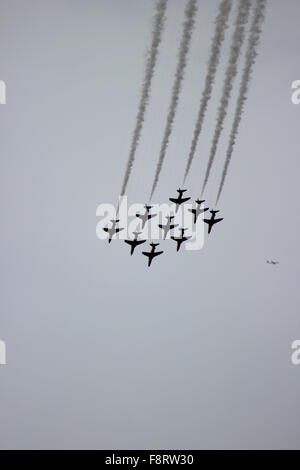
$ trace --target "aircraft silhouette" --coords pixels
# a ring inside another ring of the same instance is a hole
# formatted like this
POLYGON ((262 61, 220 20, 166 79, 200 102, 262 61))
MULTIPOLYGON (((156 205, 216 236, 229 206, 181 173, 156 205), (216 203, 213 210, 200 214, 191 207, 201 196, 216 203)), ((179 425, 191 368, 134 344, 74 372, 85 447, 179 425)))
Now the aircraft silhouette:
POLYGON ((150 209, 151 211, 152 206, 145 205, 145 213, 143 214, 136 214, 136 217, 140 218, 142 221, 142 226, 141 228, 143 229, 147 221, 156 216, 158 214, 150 214, 150 209))
POLYGON ((279 262, 271 260, 266 260, 266 263, 269 264, 275 265, 279 264, 279 262))
POLYGON ((149 268, 151 264, 153 259, 157 256, 162 254, 163 252, 164 251, 160 251, 156 252, 155 250, 157 245, 158 247, 159 243, 150 243, 151 248, 152 247, 150 252, 142 252, 142 254, 148 257, 148 266, 149 268))
POLYGON ((179 224, 173 224, 172 225, 171 220, 174 219, 174 216, 167 216, 167 223, 163 225, 164 224, 160 224, 157 226, 163 230, 164 234, 163 238, 166 239, 167 233, 171 230, 179 226, 177 225, 179 224))
POLYGON ((110 228, 106 227, 102 229, 109 234, 108 243, 111 243, 113 236, 117 233, 125 229, 123 228, 117 228, 116 225, 119 221, 119 219, 112 219, 111 222, 112 222, 112 226, 110 228))
POLYGON ((125 240, 125 244, 126 243, 131 246, 131 249, 130 254, 132 255, 134 252, 135 248, 141 244, 145 243, 147 241, 145 240, 138 240, 138 235, 139 235, 143 232, 133 232, 133 235, 135 235, 135 238, 130 240, 125 240))
POLYGON ((223 220, 223 218, 220 218, 216 219, 215 216, 219 211, 220 210, 214 211, 216 210, 212 210, 210 211, 211 215, 211 218, 209 219, 204 219, 204 222, 208 224, 208 233, 210 233, 212 229, 213 225, 223 220))
POLYGON ((183 193, 187 191, 188 190, 183 190, 179 188, 177 191, 178 193, 178 197, 176 198, 170 198, 168 199, 176 205, 175 211, 176 213, 179 207, 182 203, 186 202, 192 198, 188 197, 190 198, 183 198, 183 193))
POLYGON ((189 237, 184 236, 185 228, 182 228, 180 229, 181 233, 181 238, 179 237, 170 236, 172 237, 170 238, 177 242, 177 251, 179 251, 182 243, 193 237, 191 236, 187 236, 189 237))
POLYGON ((195 202, 196 204, 196 208, 192 209, 188 209, 188 211, 192 213, 194 216, 194 223, 196 223, 199 215, 205 212, 210 208, 206 207, 208 208, 201 208, 202 203, 206 202, 204 201, 206 200, 198 200, 198 198, 195 202))

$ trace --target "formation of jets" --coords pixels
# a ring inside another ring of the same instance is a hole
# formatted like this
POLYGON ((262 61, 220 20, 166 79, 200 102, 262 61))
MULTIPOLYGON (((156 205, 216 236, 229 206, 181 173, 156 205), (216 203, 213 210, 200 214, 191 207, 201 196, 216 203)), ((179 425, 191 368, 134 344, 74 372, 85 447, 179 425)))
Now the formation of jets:
MULTIPOLYGON (((175 215, 168 215, 164 224, 158 224, 158 226, 162 231, 164 241, 169 233, 180 225, 174 223, 175 215)), ((199 216, 209 210, 209 208, 204 206, 205 200, 196 199, 195 202, 195 207, 187 210, 193 214, 193 223, 196 224, 199 216)), ((147 239, 140 239, 141 232, 135 231, 132 238, 123 241, 130 246, 130 256, 134 253, 136 248, 140 245, 146 243, 147 239)), ((102 229, 108 234, 108 243, 110 243, 115 235, 125 228, 118 227, 119 219, 111 219, 111 226, 102 229)), ((152 206, 148 205, 144 205, 145 211, 143 214, 137 213, 136 217, 141 220, 141 228, 143 229, 148 221, 158 215, 151 213, 152 206)), ((186 236, 185 233, 187 229, 185 228, 179 228, 180 236, 171 236, 170 239, 176 242, 176 252, 180 251, 182 244, 192 238, 192 236, 186 236)), ((156 248, 161 244, 157 243, 150 243, 151 251, 143 251, 142 254, 148 258, 148 266, 150 267, 154 258, 164 253, 163 251, 156 251, 156 248)), ((224 218, 216 218, 216 214, 220 212, 219 210, 210 210, 211 217, 202 219, 208 226, 208 234, 210 234, 214 225, 222 221, 224 218)), ((179 207, 183 204, 191 199, 190 197, 182 197, 186 190, 178 188, 178 197, 168 199, 175 204, 175 213, 177 213, 179 207)), ((272 260, 266 260, 266 263, 272 265, 276 265, 280 262, 272 260)))
MULTIPOLYGON (((136 248, 146 242, 146 239, 140 239, 141 232, 135 231, 137 232, 133 232, 133 238, 125 240, 123 241, 130 246, 130 256, 134 253, 136 248)), ((163 235, 163 239, 166 239, 168 233, 180 225, 174 223, 174 215, 167 216, 164 224, 158 224, 158 226, 162 231, 163 235)), ((203 207, 205 200, 201 200, 197 199, 195 202, 195 208, 191 209, 187 209, 193 214, 193 221, 196 225, 199 216, 210 209, 207 207, 203 207)), ((141 229, 143 230, 148 221, 158 215, 151 213, 152 205, 145 205, 144 208, 145 209, 144 213, 136 213, 136 217, 141 220, 141 229)), ((111 219, 111 226, 102 229, 108 234, 108 242, 111 243, 113 236, 125 229, 117 226, 119 219, 111 219)), ((177 213, 179 207, 183 204, 191 199, 190 197, 182 197, 187 190, 178 188, 177 192, 179 196, 168 199, 175 204, 175 213, 177 213)), ((186 236, 185 233, 187 229, 185 228, 179 228, 180 236, 170 236, 171 239, 176 242, 176 250, 179 251, 183 243, 192 238, 192 236, 186 236)), ((159 246, 159 243, 150 243, 151 251, 143 251, 142 254, 148 258, 148 266, 150 266, 154 258, 164 253, 161 251, 156 251, 157 246, 159 246)), ((208 233, 211 233, 213 225, 223 220, 223 218, 216 218, 215 216, 220 211, 210 210, 211 216, 209 219, 203 219, 208 225, 208 233)))

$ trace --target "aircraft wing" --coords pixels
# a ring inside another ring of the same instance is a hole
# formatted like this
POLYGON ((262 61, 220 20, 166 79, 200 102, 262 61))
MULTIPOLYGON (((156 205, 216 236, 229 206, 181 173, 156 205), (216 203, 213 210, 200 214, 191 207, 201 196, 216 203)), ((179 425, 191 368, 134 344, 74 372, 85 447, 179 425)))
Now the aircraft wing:
POLYGON ((160 252, 156 252, 152 253, 153 258, 155 256, 161 255, 163 252, 164 251, 158 251, 160 252))

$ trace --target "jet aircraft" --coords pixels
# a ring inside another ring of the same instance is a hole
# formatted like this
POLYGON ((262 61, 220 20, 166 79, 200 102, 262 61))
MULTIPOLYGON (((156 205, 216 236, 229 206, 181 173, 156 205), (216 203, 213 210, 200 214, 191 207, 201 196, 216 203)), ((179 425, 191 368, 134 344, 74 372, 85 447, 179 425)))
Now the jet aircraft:
POLYGON ((171 223, 171 220, 174 219, 174 216, 167 216, 167 223, 165 224, 161 224, 157 225, 162 229, 164 234, 163 237, 165 240, 169 231, 174 229, 174 228, 178 227, 178 224, 175 224, 171 223))
POLYGON ((151 264, 153 259, 157 256, 162 254, 164 252, 162 251, 155 251, 157 246, 160 244, 158 243, 150 243, 151 249, 151 251, 149 252, 142 252, 142 254, 148 257, 148 266, 149 268, 151 264))
POLYGON ((223 220, 223 218, 220 218, 216 219, 215 216, 219 211, 219 210, 212 210, 210 211, 211 215, 211 218, 209 219, 204 219, 204 222, 208 224, 208 233, 210 233, 212 229, 213 225, 223 220))
POLYGON ((210 208, 206 207, 208 208, 201 208, 201 205, 206 201, 204 200, 198 200, 198 198, 195 202, 196 204, 196 208, 192 209, 188 209, 194 216, 194 223, 196 223, 199 215, 205 212, 210 208))
POLYGON ((112 219, 111 221, 112 225, 110 228, 106 227, 103 228, 103 230, 109 234, 108 243, 111 243, 113 236, 117 233, 123 230, 124 230, 124 228, 120 228, 116 227, 116 224, 120 222, 119 221, 118 219, 112 219))
POLYGON ((177 237, 171 236, 171 240, 172 239, 177 242, 177 251, 179 251, 182 243, 192 238, 192 236, 184 236, 185 228, 181 228, 180 230, 181 234, 181 237, 177 237))
POLYGON ((150 209, 151 211, 152 206, 145 205, 145 213, 143 214, 136 214, 136 217, 140 218, 142 221, 142 226, 141 228, 143 229, 147 221, 156 216, 158 214, 150 214, 150 209))
POLYGON ((192 198, 188 197, 190 198, 183 198, 183 193, 187 191, 188 190, 183 190, 179 188, 177 191, 178 193, 178 197, 176 198, 170 198, 168 199, 176 205, 175 212, 177 212, 179 207, 182 203, 186 202, 192 198))
POLYGON ((125 244, 126 243, 131 246, 131 250, 130 254, 132 255, 133 254, 136 247, 146 242, 146 240, 139 240, 138 237, 142 232, 133 232, 134 237, 135 235, 134 239, 129 240, 125 240, 125 244))

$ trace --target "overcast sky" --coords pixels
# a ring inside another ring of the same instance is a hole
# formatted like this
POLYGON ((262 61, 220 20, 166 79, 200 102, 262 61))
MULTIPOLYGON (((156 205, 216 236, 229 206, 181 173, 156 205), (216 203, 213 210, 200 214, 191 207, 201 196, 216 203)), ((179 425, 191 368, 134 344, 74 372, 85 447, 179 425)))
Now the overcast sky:
MULTIPOLYGON (((164 243, 165 252, 148 270, 145 258, 138 253, 131 258, 125 242, 113 241, 110 245, 96 238, 96 207, 103 202, 115 203, 120 191, 136 115, 154 7, 153 0, 0 0, 0 78, 7 84, 7 104, 0 106, 1 122, 0 157, 1 252, 0 339, 7 343, 7 366, 0 366, 0 448, 53 449, 67 448, 134 449, 299 448, 299 419, 300 366, 291 365, 291 343, 300 337, 299 242, 299 106, 291 104, 291 81, 300 79, 299 56, 299 0, 269 0, 262 39, 245 110, 230 169, 219 205, 224 219, 206 239, 202 250, 176 253, 173 242, 164 243), (267 257, 281 261, 278 266, 266 265, 267 257)), ((187 71, 172 137, 153 203, 167 202, 181 183, 203 85, 218 0, 200 0, 187 71)), ((183 0, 170 0, 149 108, 128 189, 129 202, 146 202, 150 192, 169 103, 184 10, 183 0)), ((187 186, 191 198, 199 197, 212 136, 229 44, 231 28, 227 33, 214 92, 187 186)), ((210 208, 214 204, 228 140, 237 90, 236 86, 205 197, 210 208)))

